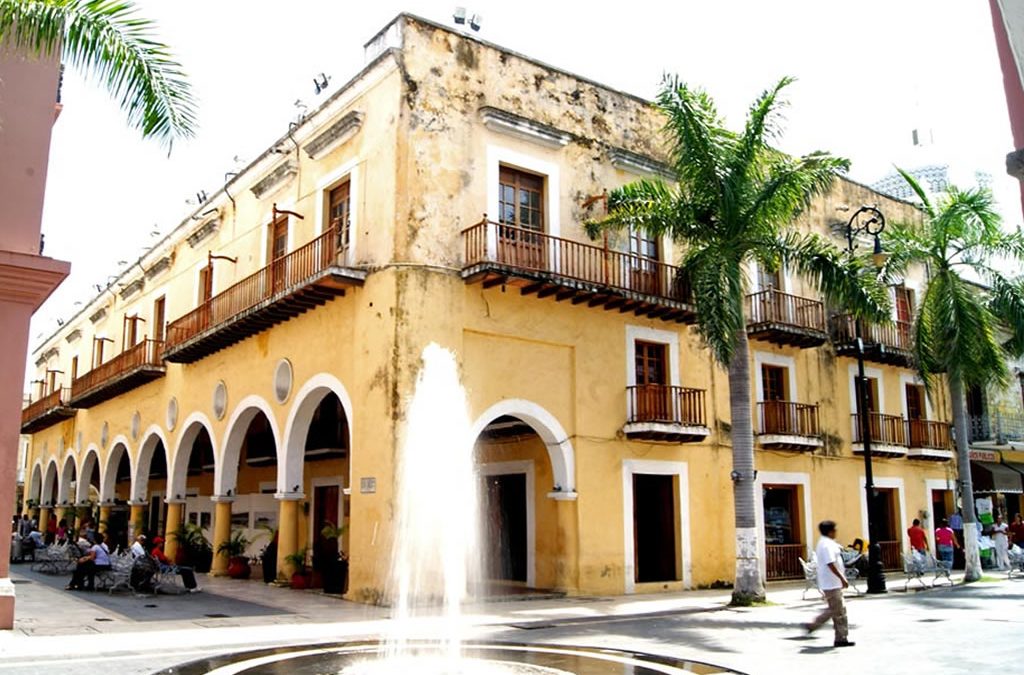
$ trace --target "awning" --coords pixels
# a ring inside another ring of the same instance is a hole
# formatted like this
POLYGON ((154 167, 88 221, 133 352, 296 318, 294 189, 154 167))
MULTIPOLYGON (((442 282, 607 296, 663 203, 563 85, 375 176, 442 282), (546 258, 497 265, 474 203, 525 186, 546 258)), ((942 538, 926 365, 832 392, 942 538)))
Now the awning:
POLYGON ((1024 475, 1024 464, 1013 462, 1004 462, 1004 465, 1021 474, 1024 475))
POLYGON ((1022 474, 1005 465, 983 461, 971 461, 971 473, 974 492, 981 493, 1024 494, 1024 486, 1022 486, 1022 474))

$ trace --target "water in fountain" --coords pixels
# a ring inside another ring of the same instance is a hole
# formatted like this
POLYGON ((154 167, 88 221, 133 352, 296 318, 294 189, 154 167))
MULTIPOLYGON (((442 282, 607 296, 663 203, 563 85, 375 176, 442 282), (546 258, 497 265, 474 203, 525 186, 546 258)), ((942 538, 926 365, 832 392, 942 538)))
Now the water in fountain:
MULTIPOLYGON (((454 353, 432 343, 423 351, 422 366, 408 410, 405 442, 397 459, 395 536, 391 573, 392 595, 395 608, 392 632, 384 649, 387 657, 399 659, 410 655, 412 638, 425 638, 437 641, 448 672, 457 672, 461 651, 461 606, 470 584, 478 581, 480 568, 477 541, 478 495, 471 432, 465 393, 460 382, 454 353), (418 617, 437 615, 439 604, 441 616, 425 622, 418 617)), ((421 662, 416 670, 423 672, 421 662)))

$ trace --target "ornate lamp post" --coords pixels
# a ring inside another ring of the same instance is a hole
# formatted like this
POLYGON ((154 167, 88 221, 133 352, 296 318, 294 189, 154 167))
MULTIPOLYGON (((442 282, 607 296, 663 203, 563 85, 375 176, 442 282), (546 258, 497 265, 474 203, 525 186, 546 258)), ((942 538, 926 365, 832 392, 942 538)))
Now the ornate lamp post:
MULTIPOLYGON (((877 511, 873 478, 871 439, 869 384, 865 374, 863 329, 862 320, 858 318, 855 322, 855 333, 858 375, 856 388, 858 397, 858 417, 863 448, 865 477, 865 493, 868 517, 869 561, 867 592, 879 594, 887 592, 880 547, 878 542, 877 511)), ((881 268, 887 257, 882 248, 879 236, 885 227, 885 217, 875 206, 861 206, 851 217, 847 224, 846 233, 849 254, 853 256, 856 246, 854 237, 863 233, 873 237, 873 257, 875 266, 881 268)))

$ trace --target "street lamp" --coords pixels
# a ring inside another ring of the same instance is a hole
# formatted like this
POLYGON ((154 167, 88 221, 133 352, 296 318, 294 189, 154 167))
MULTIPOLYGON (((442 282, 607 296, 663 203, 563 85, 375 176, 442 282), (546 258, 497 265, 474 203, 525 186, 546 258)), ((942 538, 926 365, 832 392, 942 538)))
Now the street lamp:
MULTIPOLYGON (((873 478, 870 422, 869 415, 869 385, 865 374, 862 320, 858 317, 855 322, 855 333, 858 374, 858 415, 863 448, 865 475, 865 491, 868 517, 869 563, 867 587, 867 593, 881 594, 887 592, 880 547, 877 535, 877 513, 873 478)), ((885 217, 875 206, 862 206, 851 216, 846 229, 848 252, 852 258, 856 247, 854 237, 863 233, 873 237, 873 262, 879 268, 884 264, 888 256, 883 252, 879 236, 885 227, 885 217)))

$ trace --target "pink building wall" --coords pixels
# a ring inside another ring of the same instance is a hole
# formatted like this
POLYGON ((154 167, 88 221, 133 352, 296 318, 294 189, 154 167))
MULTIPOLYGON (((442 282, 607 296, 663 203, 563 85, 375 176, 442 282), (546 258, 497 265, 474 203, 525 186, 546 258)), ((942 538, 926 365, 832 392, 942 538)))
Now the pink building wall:
MULTIPOLYGON (((69 273, 71 264, 39 255, 42 212, 52 126, 60 109, 56 101, 59 78, 59 59, 56 55, 46 58, 30 58, 8 51, 0 52, 0 211, 0 371, 0 524, 11 523, 14 505, 25 361, 28 347, 29 325, 32 314, 69 273)), ((13 629, 15 598, 14 587, 9 578, 10 537, 3 530, 0 537, 0 629, 13 629)))

